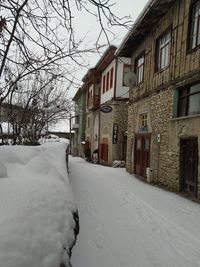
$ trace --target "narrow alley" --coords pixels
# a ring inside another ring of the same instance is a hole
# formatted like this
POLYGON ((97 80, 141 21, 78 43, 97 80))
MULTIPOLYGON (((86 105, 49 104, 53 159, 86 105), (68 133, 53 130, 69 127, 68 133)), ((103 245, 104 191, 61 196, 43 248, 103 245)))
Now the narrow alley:
POLYGON ((70 180, 79 212, 80 222, 80 231, 77 242, 73 250, 72 261, 73 267, 172 267, 186 267, 191 266, 196 267, 200 267, 200 233, 199 229, 200 215, 200 205, 184 198, 174 193, 171 193, 144 183, 133 176, 126 172, 124 168, 115 168, 105 167, 89 163, 78 157, 70 157, 70 180))

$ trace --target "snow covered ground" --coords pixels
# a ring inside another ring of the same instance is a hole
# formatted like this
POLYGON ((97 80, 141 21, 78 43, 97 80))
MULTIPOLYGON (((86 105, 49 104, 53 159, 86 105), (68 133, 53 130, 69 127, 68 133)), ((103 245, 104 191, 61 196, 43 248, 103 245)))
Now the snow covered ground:
POLYGON ((66 169, 65 157, 65 153, 68 143, 62 141, 54 143, 48 143, 41 146, 34 147, 18 146, 1 146, 0 149, 0 245, 0 266, 5 267, 59 267, 61 262, 69 262, 67 251, 74 241, 74 230, 75 224, 72 213, 76 209, 66 169))
POLYGON ((70 157, 70 179, 77 203, 79 211, 80 227, 80 233, 72 254, 72 263, 73 267, 190 267, 200 267, 200 205, 177 195, 141 182, 132 175, 126 173, 125 169, 120 169, 105 167, 85 162, 83 159, 70 157))

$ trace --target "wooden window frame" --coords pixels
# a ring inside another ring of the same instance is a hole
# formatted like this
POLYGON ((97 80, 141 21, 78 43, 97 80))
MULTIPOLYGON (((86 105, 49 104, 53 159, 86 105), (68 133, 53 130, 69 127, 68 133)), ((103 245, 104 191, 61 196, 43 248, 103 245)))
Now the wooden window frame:
POLYGON ((110 90, 113 86, 113 79, 114 67, 112 67, 110 71, 110 90))
POLYGON ((177 117, 191 116, 192 115, 200 114, 200 112, 198 113, 193 114, 189 114, 189 101, 191 96, 195 95, 200 94, 200 82, 196 82, 198 83, 194 83, 189 85, 185 87, 182 87, 176 90, 178 90, 177 111, 177 117), (184 114, 180 114, 180 109, 179 111, 180 105, 181 100, 185 100, 184 114), (191 94, 190 90, 192 86, 198 85, 199 83, 199 91, 195 92, 192 92, 191 94), (181 91, 185 91, 185 94, 181 96, 180 93, 181 91))
POLYGON ((142 113, 144 114, 140 114, 141 118, 140 124, 141 123, 140 127, 147 127, 148 125, 148 114, 146 113, 142 113))
POLYGON ((193 0, 190 5, 189 16, 188 30, 187 45, 187 52, 190 52, 200 47, 200 12, 196 19, 195 21, 195 15, 194 8, 196 8, 198 1, 200 6, 200 0, 193 0), (193 28, 194 23, 197 20, 196 38, 195 44, 193 47, 192 43, 193 37, 194 35, 192 30, 193 28), (199 43, 198 40, 198 38, 199 39, 199 43), (199 38, 198 37, 199 35, 199 38))
POLYGON ((171 26, 170 25, 156 40, 156 44, 155 61, 155 72, 159 72, 169 67, 170 63, 171 50, 172 32, 171 26), (162 57, 167 48, 168 47, 169 47, 168 52, 168 64, 162 66, 162 57), (165 41, 163 45, 162 45, 161 41, 166 38, 168 34, 170 38, 166 41, 165 41))
POLYGON ((143 82, 144 80, 144 73, 145 57, 145 51, 143 51, 135 60, 135 72, 137 76, 137 84, 139 84, 143 82), (138 65, 139 61, 143 58, 143 60, 142 64, 139 65, 139 63, 138 65), (138 74, 142 73, 142 75, 141 76, 138 74), (142 68, 142 72, 140 72, 141 70, 142 68), (142 78, 139 77, 143 76, 142 77, 142 78))

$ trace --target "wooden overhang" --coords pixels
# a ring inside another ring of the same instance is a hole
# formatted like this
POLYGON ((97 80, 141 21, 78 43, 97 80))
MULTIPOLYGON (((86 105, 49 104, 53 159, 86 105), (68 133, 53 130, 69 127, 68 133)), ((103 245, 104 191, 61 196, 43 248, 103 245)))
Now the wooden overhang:
POLYGON ((144 37, 149 33, 154 25, 166 14, 170 7, 174 4, 174 0, 150 0, 147 4, 138 18, 132 28, 128 33, 122 42, 122 43, 116 52, 116 55, 122 57, 130 57, 134 50, 139 44, 144 37))
POLYGON ((112 45, 108 47, 108 48, 104 53, 100 59, 97 63, 94 68, 89 69, 88 71, 85 75, 82 80, 83 84, 82 86, 82 90, 86 90, 91 84, 100 83, 101 79, 101 75, 102 73, 112 61, 115 57, 115 51, 118 49, 114 46, 112 45))
POLYGON ((76 102, 80 97, 82 90, 82 88, 80 87, 72 99, 72 100, 76 102))
POLYGON ((95 66, 98 72, 99 73, 101 74, 108 66, 112 61, 115 57, 115 53, 117 49, 118 48, 112 45, 108 47, 108 48, 104 53, 100 59, 97 63, 96 66, 95 66))

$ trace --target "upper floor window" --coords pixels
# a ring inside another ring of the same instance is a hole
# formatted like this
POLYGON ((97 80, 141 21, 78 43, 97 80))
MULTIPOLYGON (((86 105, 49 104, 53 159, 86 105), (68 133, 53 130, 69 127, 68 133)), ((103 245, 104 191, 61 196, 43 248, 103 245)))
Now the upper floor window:
POLYGON ((92 98, 93 94, 93 92, 94 91, 90 90, 88 92, 88 99, 92 98))
POLYGON ((111 73, 107 72, 106 79, 106 91, 110 90, 109 89, 109 74, 111 73))
POLYGON ((200 45, 200 0, 198 1, 197 1, 193 4, 191 9, 190 26, 190 48, 192 49, 200 45))
POLYGON ((112 68, 110 72, 110 88, 114 87, 113 86, 113 73, 114 69, 112 68))
POLYGON ((156 62, 156 71, 159 71, 169 66, 170 61, 170 57, 171 39, 171 32, 169 29, 168 31, 161 35, 161 37, 157 39, 157 45, 156 62))
POLYGON ((123 73, 123 80, 122 84, 123 86, 127 86, 126 83, 126 78, 127 72, 128 74, 131 70, 131 65, 129 64, 124 64, 123 73))
POLYGON ((103 93, 105 93, 106 81, 106 76, 103 76, 103 93))
POLYGON ((178 116, 187 116, 196 114, 200 114, 200 83, 187 87, 182 88, 179 90, 178 99, 178 116))
POLYGON ((143 82, 144 76, 144 52, 143 54, 139 56, 136 60, 135 67, 135 69, 137 77, 137 83, 139 83, 143 82))

